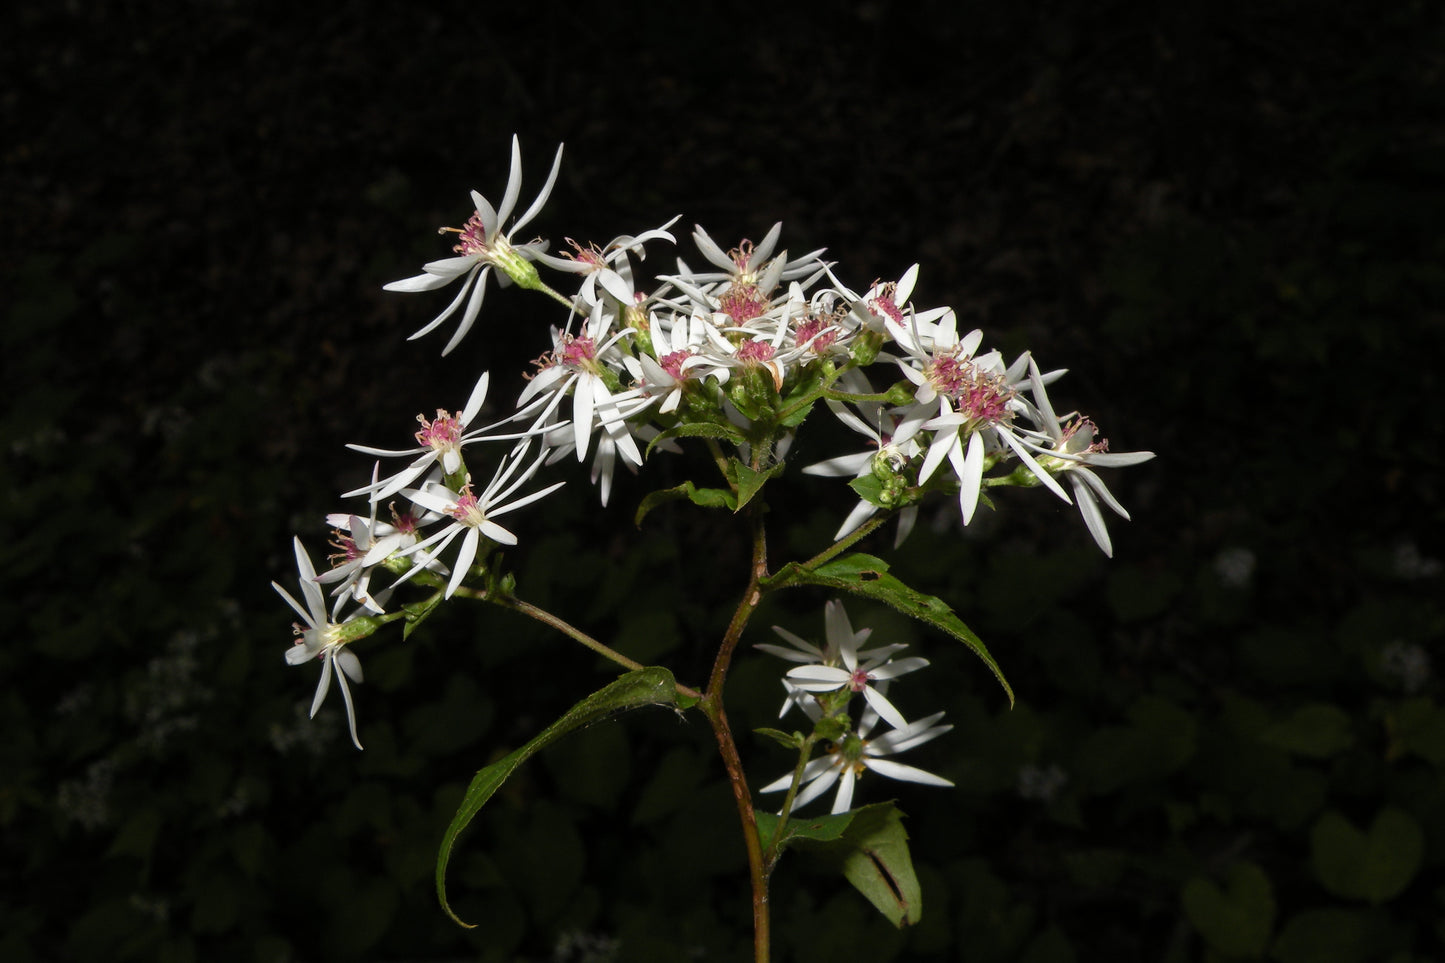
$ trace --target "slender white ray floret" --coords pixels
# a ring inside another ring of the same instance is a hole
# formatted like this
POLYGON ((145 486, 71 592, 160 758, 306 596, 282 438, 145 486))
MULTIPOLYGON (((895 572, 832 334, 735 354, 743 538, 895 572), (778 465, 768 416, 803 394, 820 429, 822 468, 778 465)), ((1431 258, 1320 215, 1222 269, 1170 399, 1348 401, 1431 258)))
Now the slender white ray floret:
POLYGON ((514 134, 509 180, 500 206, 496 209, 477 191, 470 192, 476 210, 463 228, 442 228, 440 233, 456 233, 460 238, 454 249, 457 256, 427 263, 422 274, 386 284, 384 290, 403 292, 429 291, 442 287, 462 276, 466 279, 454 300, 431 322, 410 336, 410 340, 425 336, 456 312, 464 300, 468 303, 458 327, 442 353, 447 355, 469 331, 481 307, 488 277, 494 267, 499 271, 499 284, 505 286, 514 281, 527 288, 541 283, 531 262, 545 253, 546 241, 539 240, 517 244, 510 239, 538 214, 550 195, 558 174, 563 148, 559 145, 547 182, 531 205, 504 234, 503 229, 517 202, 521 186, 521 163, 519 141, 514 134))

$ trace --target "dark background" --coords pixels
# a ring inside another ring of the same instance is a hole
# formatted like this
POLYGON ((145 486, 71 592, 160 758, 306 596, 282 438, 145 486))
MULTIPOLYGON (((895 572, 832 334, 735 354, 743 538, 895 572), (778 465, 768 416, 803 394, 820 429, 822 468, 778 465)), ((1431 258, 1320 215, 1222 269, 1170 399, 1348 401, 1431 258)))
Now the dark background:
MULTIPOLYGON (((989 644, 1021 698, 1012 711, 981 665, 934 633, 854 600, 850 613, 934 660, 902 707, 910 716, 945 707, 957 729, 912 755, 959 786, 935 791, 864 781, 860 800, 900 799, 925 891, 924 923, 898 935, 840 880, 802 859, 784 861, 774 890, 778 959, 1139 959, 1420 960, 1439 957, 1445 938, 1445 716, 1436 666, 1442 632, 1439 392, 1445 269, 1440 16, 1431 3, 923 4, 879 1, 817 11, 696 1, 677 14, 598 6, 436 4, 408 9, 237 3, 27 5, 3 45, 3 300, 4 644, 0 651, 0 956, 7 960, 739 960, 749 937, 742 847, 705 726, 646 711, 571 737, 522 770, 463 838, 449 880, 470 932, 445 920, 431 890, 436 844, 473 770, 527 740, 610 671, 511 614, 454 605, 405 642, 389 631, 359 645, 368 681, 357 690, 364 754, 349 747, 338 699, 306 721, 315 674, 284 665, 291 616, 267 582, 294 584, 292 533, 323 555, 322 517, 370 468, 345 442, 404 446, 415 412, 459 406, 481 366, 506 405, 557 315, 514 291, 492 292, 474 333, 445 360, 442 336, 404 342, 444 301, 379 290, 446 251, 433 229, 465 220, 470 188, 499 199, 513 131, 522 137, 528 203, 562 141, 564 171, 536 232, 601 242, 681 215, 679 253, 698 264, 686 227, 699 222, 726 247, 781 220, 793 252, 824 246, 855 288, 921 263, 918 305, 950 304, 992 344, 1071 371, 1052 396, 1095 417, 1117 450, 1154 449, 1158 460, 1109 477, 1135 520, 1113 523, 1115 559, 1100 556, 1072 509, 1017 491, 963 534, 944 511, 893 559, 904 579, 949 601, 989 644)), ((641 495, 683 476, 668 462, 619 488, 604 511, 583 477, 517 521, 519 592, 695 683, 742 581, 745 547, 729 519, 682 506, 630 524, 641 495)), ((816 552, 853 500, 847 489, 796 478, 777 492, 774 563, 816 552)), ((771 724, 778 665, 748 656, 733 676, 734 729, 771 724)), ((817 637, 823 594, 770 601, 748 641, 776 622, 817 637)), ((756 786, 787 768, 784 752, 743 734, 743 752, 756 786)), ((797 460, 835 454, 825 437, 797 460)))

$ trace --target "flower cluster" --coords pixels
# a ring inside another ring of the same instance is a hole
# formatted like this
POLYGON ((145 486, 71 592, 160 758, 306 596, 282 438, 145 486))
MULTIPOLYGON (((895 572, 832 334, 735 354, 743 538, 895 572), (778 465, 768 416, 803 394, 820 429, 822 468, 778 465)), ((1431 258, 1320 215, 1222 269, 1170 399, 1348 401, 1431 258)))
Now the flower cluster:
MULTIPOLYGON (((984 349, 980 330, 960 334, 957 315, 947 307, 918 309, 910 302, 919 268, 857 292, 838 280, 820 248, 795 257, 779 246, 781 226, 726 250, 698 226, 691 237, 704 263, 645 278, 640 271, 651 246, 677 243, 669 223, 599 245, 574 242, 554 254, 544 239, 517 239, 546 203, 560 168, 560 147, 543 188, 523 214, 508 224, 521 193, 521 153, 514 137, 510 178, 498 206, 473 191, 472 212, 462 227, 441 229, 456 236, 454 256, 424 264, 421 274, 385 285, 394 292, 426 292, 461 283, 451 302, 412 338, 424 336, 462 312, 443 354, 452 351, 474 327, 490 279, 541 293, 558 304, 549 344, 510 413, 489 425, 477 425, 490 385, 484 372, 462 408, 419 417, 414 446, 398 450, 352 445, 362 453, 403 463, 346 495, 367 499, 365 508, 333 515, 335 566, 318 577, 298 540, 297 559, 305 607, 281 590, 306 624, 288 662, 323 661, 313 714, 337 676, 357 743, 348 679, 361 681, 360 663, 347 646, 389 620, 407 618, 464 589, 470 579, 488 577, 492 549, 518 540, 498 519, 555 492, 563 482, 534 482, 540 471, 564 458, 586 463, 605 506, 619 465, 635 473, 652 452, 677 452, 695 438, 725 470, 734 508, 744 500, 742 475, 763 479, 780 470, 798 428, 812 411, 826 409, 865 440, 860 450, 813 464, 804 473, 847 478, 861 500, 837 530, 841 540, 881 512, 899 517, 898 539, 906 538, 923 500, 941 493, 957 500, 960 522, 968 525, 994 485, 1039 486, 1078 507, 1090 533, 1106 553, 1112 552, 1101 506, 1129 517, 1093 469, 1133 464, 1152 457, 1151 452, 1111 453, 1087 417, 1056 414, 1046 390, 1063 372, 1042 372, 1028 353, 1009 361, 984 349), (432 590, 433 600, 394 610, 388 597, 404 581, 432 590), (540 266, 576 283, 575 294, 563 295, 542 281, 540 266)), ((908 725, 883 695, 886 681, 922 660, 877 661, 840 642, 835 654, 789 674, 801 693, 813 694, 859 672, 869 714, 854 733, 861 747, 849 760, 879 771, 903 771, 879 758, 940 734, 935 717, 908 725), (867 718, 889 722, 891 733, 866 741, 867 718)))
POLYGON ((859 649, 872 632, 869 628, 855 632, 841 603, 833 600, 825 608, 825 647, 819 648, 780 627, 773 628, 792 648, 762 642, 754 647, 800 665, 787 671, 783 681, 787 696, 781 715, 797 705, 814 724, 814 731, 827 737, 832 746, 827 753, 806 763, 798 772, 786 775, 761 788, 761 792, 779 792, 797 786, 793 807, 804 806, 838 784, 832 813, 846 812, 851 806, 856 781, 867 770, 890 778, 935 786, 952 786, 951 782, 930 772, 885 758, 929 741, 951 730, 952 725, 939 725, 942 711, 910 723, 883 693, 892 680, 930 664, 923 657, 892 658, 908 646, 896 643, 865 650, 859 649), (864 708, 856 727, 851 724, 852 696, 861 694, 864 708), (890 730, 876 737, 871 733, 880 720, 888 723, 890 730))

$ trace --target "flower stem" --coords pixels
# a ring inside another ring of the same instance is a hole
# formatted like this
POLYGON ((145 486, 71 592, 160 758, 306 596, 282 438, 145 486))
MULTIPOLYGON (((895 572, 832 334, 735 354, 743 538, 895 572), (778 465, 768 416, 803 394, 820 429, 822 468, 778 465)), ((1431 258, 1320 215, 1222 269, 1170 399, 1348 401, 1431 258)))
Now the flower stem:
POLYGON ((768 896, 768 875, 763 856, 751 795, 723 705, 723 689, 730 663, 747 623, 761 599, 760 583, 767 575, 766 535, 761 506, 751 504, 748 509, 753 531, 753 550, 748 583, 734 613, 718 651, 705 693, 699 706, 711 724, 736 802, 748 858, 752 895, 755 963, 766 963, 770 958, 770 920, 768 896))
POLYGON ((768 847, 764 854, 765 873, 769 876, 779 856, 779 843, 784 837, 784 831, 790 817, 796 795, 801 784, 805 767, 811 756, 812 750, 818 738, 816 731, 809 734, 800 748, 798 761, 789 787, 780 811, 779 819, 768 847))

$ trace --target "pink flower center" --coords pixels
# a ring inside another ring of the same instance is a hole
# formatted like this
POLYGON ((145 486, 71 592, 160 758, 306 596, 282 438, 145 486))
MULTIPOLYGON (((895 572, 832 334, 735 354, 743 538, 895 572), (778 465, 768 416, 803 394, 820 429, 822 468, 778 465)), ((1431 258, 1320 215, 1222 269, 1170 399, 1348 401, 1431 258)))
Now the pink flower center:
POLYGON ((602 251, 593 243, 584 249, 581 245, 569 236, 566 241, 573 249, 573 253, 561 252, 562 257, 575 261, 586 266, 589 271, 598 271, 606 266, 602 251))
POLYGON ((658 359, 660 366, 675 380, 681 381, 687 378, 682 366, 684 362, 691 356, 692 352, 684 350, 670 353, 658 359))
POLYGON ((894 300, 897 284, 890 283, 878 286, 878 295, 867 302, 869 307, 875 314, 881 314, 898 323, 903 323, 905 319, 904 313, 894 300))
POLYGON ((993 424, 1008 420, 1011 416, 1008 406, 1014 395, 1002 377, 989 375, 979 370, 971 360, 951 354, 944 354, 931 361, 925 369, 925 377, 938 392, 947 396, 954 402, 956 410, 975 421, 993 424))
POLYGON ((485 519, 485 514, 471 490, 469 481, 459 493, 456 505, 448 511, 449 515, 461 523, 470 527, 479 527, 485 519))
POLYGON ((734 282, 730 288, 719 297, 719 309, 730 316, 737 324, 744 324, 761 316, 765 313, 768 301, 754 283, 734 282))
POLYGON ((737 357, 744 362, 750 364, 762 364, 771 360, 774 355, 774 349, 770 344, 764 341, 746 341, 738 348, 737 357))
POLYGON ((436 420, 428 421, 423 414, 416 417, 422 427, 414 436, 420 445, 442 451, 460 447, 463 426, 459 417, 438 408, 436 420))
POLYGON ((452 248, 456 253, 472 257, 485 258, 490 254, 490 247, 487 241, 485 228, 479 214, 474 213, 462 229, 443 228, 442 231, 456 231, 459 235, 459 242, 452 248))
POLYGON ((812 352, 820 355, 826 352, 836 339, 839 332, 835 329, 829 329, 829 321, 819 318, 810 318, 797 325, 793 336, 797 345, 807 345, 812 352))
POLYGON ((866 687, 869 681, 869 673, 861 668, 853 670, 849 683, 849 688, 854 692, 862 692, 866 687))
POLYGON ((590 337, 586 336, 575 337, 568 335, 557 351, 558 360, 565 365, 576 368, 590 368, 595 359, 596 353, 596 344, 590 337))

